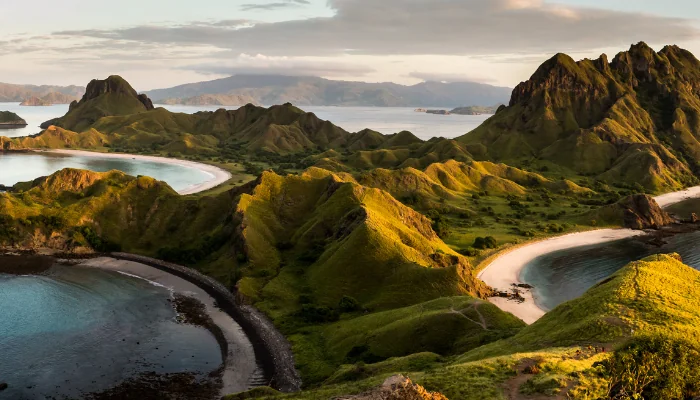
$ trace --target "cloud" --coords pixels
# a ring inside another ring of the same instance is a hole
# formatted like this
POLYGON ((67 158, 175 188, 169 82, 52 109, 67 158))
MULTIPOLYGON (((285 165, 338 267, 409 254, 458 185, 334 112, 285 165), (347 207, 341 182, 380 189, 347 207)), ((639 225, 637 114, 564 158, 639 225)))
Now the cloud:
POLYGON ((293 7, 297 7, 303 5, 307 5, 311 3, 307 0, 287 0, 283 2, 266 3, 260 4, 244 4, 240 6, 241 11, 254 11, 263 10, 267 11, 282 8, 293 7))
POLYGON ((456 73, 423 72, 411 72, 408 77, 419 79, 424 81, 443 82, 447 82, 451 83, 456 82, 467 82, 490 83, 496 82, 493 78, 481 76, 456 73))
MULTIPOLYGON (((284 56, 383 55, 484 55, 518 53, 543 53, 583 51, 609 47, 621 48, 642 40, 654 43, 671 43, 698 37, 698 32, 691 20, 657 16, 648 14, 550 4, 539 0, 329 0, 328 4, 336 13, 331 17, 327 17, 230 27, 213 25, 165 26, 142 26, 112 30, 75 30, 56 33, 73 37, 107 39, 166 44, 208 45, 241 53, 284 56)), ((260 6, 302 4, 305 0, 264 4, 260 6)))
MULTIPOLYGON (((250 56, 246 54, 224 61, 217 61, 183 66, 178 69, 196 72, 201 74, 224 75, 274 75, 297 76, 342 77, 353 76, 364 76, 376 71, 375 69, 362 65, 324 60, 297 59, 285 57, 270 57, 262 55, 250 56)), ((220 54, 220 58, 229 56, 220 54)))

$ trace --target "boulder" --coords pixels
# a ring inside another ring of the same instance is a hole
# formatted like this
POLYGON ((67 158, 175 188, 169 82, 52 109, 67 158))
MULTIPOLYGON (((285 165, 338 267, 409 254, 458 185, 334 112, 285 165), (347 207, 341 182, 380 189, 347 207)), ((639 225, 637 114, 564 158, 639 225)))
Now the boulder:
POLYGON ((0 383, 0 391, 3 391, 7 389, 8 388, 8 384, 6 383, 0 383))
POLYGON ((658 204, 651 196, 639 194, 627 197, 619 202, 618 206, 622 208, 624 217, 624 226, 631 229, 643 230, 644 229, 659 229, 664 226, 671 224, 673 221, 669 214, 662 210, 658 204))
POLYGON ((334 400, 449 400, 445 396, 439 393, 426 391, 423 387, 414 383, 409 379, 401 375, 398 375, 387 378, 381 386, 375 389, 356 396, 339 397, 334 400))

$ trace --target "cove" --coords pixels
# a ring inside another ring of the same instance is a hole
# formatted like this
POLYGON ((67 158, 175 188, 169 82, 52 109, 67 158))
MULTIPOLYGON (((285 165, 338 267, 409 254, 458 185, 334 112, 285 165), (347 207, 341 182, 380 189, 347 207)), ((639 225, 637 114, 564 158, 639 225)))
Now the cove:
POLYGON ((166 182, 175 190, 182 194, 188 194, 207 189, 225 181, 231 176, 227 172, 211 166, 185 161, 162 158, 125 155, 121 154, 100 154, 98 153, 57 151, 53 152, 0 152, 0 185, 11 186, 19 182, 31 181, 39 177, 46 176, 65 168, 72 168, 89 170, 97 172, 106 172, 112 170, 118 170, 133 176, 144 175, 166 182))
POLYGON ((537 257, 525 265, 520 275, 521 281, 534 286, 532 291, 535 302, 540 308, 548 311, 565 302, 579 297, 597 283, 605 279, 629 263, 654 254, 667 253, 679 253, 685 264, 700 270, 700 232, 679 234, 665 239, 666 243, 660 247, 652 246, 633 238, 551 252, 537 257))
MULTIPOLYGON (((0 381, 7 382, 10 387, 1 394, 10 398, 81 398, 89 394, 118 390, 110 398, 119 398, 119 388, 130 384, 130 392, 138 393, 145 377, 162 379, 163 393, 178 393, 178 383, 189 380, 196 383, 197 393, 204 398, 218 398, 223 394, 241 391, 257 384, 262 377, 251 343, 235 321, 216 308, 214 300, 192 283, 140 264, 120 262, 107 259, 92 259, 77 265, 63 265, 52 262, 48 270, 37 275, 23 275, 0 273, 0 352, 3 361, 0 365, 0 381), (222 346, 221 338, 205 327, 183 322, 183 310, 173 305, 181 294, 200 301, 216 325, 220 327, 226 346, 222 346)), ((17 258, 0 257, 1 267, 17 262, 17 258)))

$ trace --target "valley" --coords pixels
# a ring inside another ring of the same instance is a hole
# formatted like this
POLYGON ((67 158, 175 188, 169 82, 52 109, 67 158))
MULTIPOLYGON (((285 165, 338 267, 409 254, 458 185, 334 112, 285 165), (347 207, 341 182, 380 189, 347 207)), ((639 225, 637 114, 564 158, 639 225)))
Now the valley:
MULTIPOLYGON (((511 101, 473 131, 457 138, 421 138, 408 131, 385 134, 369 129, 351 132, 289 103, 265 107, 249 104, 236 109, 180 113, 157 107, 119 75, 89 82, 83 95, 63 116, 43 122, 39 134, 0 138, 0 161, 26 158, 14 165, 41 163, 48 151, 83 160, 79 165, 58 164, 7 180, 7 192, 0 192, 0 246, 9 253, 50 252, 88 257, 128 253, 180 265, 216 281, 242 307, 258 310, 286 342, 302 384, 300 389, 264 379, 248 392, 232 393, 225 398, 322 399, 361 394, 380 386, 387 378, 403 373, 423 388, 451 399, 554 398, 609 398, 630 382, 622 365, 647 362, 634 348, 657 350, 658 374, 671 373, 672 353, 699 354, 697 300, 699 275, 692 250, 697 227, 699 170, 698 85, 700 62, 687 51, 670 45, 657 52, 642 42, 615 56, 576 62, 564 54, 555 55, 512 92, 511 101), (642 243, 597 276, 572 277, 572 291, 543 307, 544 293, 567 276, 569 255, 562 261, 541 261, 562 251, 578 252, 585 262, 589 246, 633 237, 642 243), (548 267, 558 267, 557 280, 546 282, 548 267), (532 290, 512 291, 512 284, 532 284, 532 290), (158 177, 156 164, 176 168, 158 177), (183 183, 187 173, 202 175, 183 183)), ((695 394, 697 378, 692 372, 676 377, 683 389, 649 385, 656 398, 674 398, 673 389, 695 394)), ((281 364, 272 358, 264 371, 269 378, 281 364)), ((260 332, 244 328, 254 347, 260 332)), ((264 343, 256 348, 257 363, 269 348, 264 343)))

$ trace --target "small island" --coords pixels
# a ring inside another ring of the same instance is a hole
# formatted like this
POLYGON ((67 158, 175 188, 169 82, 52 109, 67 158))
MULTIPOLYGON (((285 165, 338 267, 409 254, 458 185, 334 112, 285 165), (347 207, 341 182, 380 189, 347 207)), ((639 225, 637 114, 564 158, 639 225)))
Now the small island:
POLYGON ((49 102, 35 96, 25 99, 21 104, 20 102, 20 106, 34 106, 32 107, 49 106, 53 104, 49 102))
POLYGON ((22 128, 28 126, 27 122, 16 114, 8 111, 0 111, 0 129, 7 129, 22 128))

